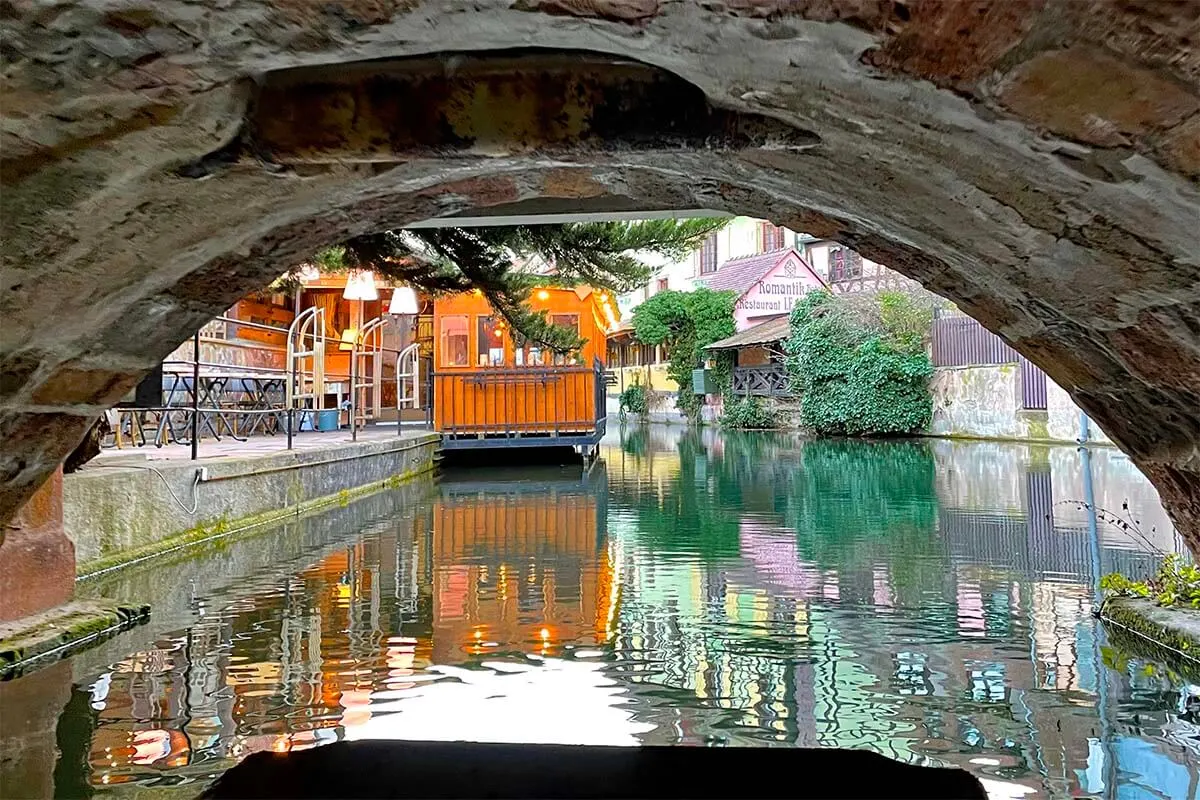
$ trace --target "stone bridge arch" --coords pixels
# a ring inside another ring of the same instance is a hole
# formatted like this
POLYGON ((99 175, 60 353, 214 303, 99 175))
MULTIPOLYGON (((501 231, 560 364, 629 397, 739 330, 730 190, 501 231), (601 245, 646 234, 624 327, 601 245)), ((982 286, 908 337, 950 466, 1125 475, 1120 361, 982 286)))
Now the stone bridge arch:
POLYGON ((1190 4, 1001 0, 954 4, 929 0, 732 0, 696 3, 649 0, 522 0, 516 3, 262 0, 219 10, 188 3, 95 4, 78 0, 49 7, 14 1, 0 8, 6 79, 2 157, 4 248, 0 295, 0 517, 7 518, 44 481, 97 415, 201 324, 315 249, 344 237, 440 216, 492 211, 712 209, 752 215, 839 240, 950 298, 1047 371, 1149 475, 1193 550, 1200 549, 1200 60, 1193 46, 1200 22, 1190 4))

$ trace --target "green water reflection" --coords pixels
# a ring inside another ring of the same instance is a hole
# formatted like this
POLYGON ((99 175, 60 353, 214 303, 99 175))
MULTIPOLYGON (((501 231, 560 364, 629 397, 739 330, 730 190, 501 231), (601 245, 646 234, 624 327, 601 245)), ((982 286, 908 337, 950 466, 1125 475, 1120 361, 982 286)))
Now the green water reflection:
MULTIPOLYGON (((13 682, 55 695, 57 759, 4 773, 32 796, 51 784, 58 794, 194 791, 247 753, 364 738, 744 746, 862 747, 913 763, 962 766, 981 776, 994 796, 1196 797, 1200 746, 1194 687, 1155 666, 1115 657, 1094 620, 1087 519, 1063 501, 1081 496, 1079 456, 1071 449, 989 444, 811 441, 780 435, 724 435, 652 428, 611 436, 595 469, 455 473, 432 485, 376 497, 217 553, 117 576, 94 592, 155 591, 163 597, 153 626, 50 670, 13 682)), ((1150 487, 1119 454, 1095 456, 1097 496, 1112 508, 1129 499, 1147 521, 1162 516, 1150 487)), ((1102 528, 1102 566, 1136 572, 1153 563, 1147 545, 1102 528)), ((1164 526, 1146 523, 1156 547, 1175 547, 1164 526)))

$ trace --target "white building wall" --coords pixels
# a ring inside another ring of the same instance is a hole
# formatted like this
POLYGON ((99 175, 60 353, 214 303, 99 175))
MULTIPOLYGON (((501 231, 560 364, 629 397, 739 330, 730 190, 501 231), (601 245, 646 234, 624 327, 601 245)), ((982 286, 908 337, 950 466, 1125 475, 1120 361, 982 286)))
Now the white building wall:
MULTIPOLYGON (((618 300, 623 319, 628 317, 634 308, 659 291, 659 280, 665 278, 667 282, 666 290, 688 291, 694 288, 700 275, 700 250, 696 249, 688 256, 676 262, 670 262, 653 254, 645 256, 646 262, 659 265, 644 287, 621 296, 618 300)), ((717 233, 717 260, 718 267, 730 259, 753 255, 759 253, 759 230, 760 220, 741 216, 734 218, 717 233)), ((784 247, 793 246, 804 237, 784 228, 784 247)))

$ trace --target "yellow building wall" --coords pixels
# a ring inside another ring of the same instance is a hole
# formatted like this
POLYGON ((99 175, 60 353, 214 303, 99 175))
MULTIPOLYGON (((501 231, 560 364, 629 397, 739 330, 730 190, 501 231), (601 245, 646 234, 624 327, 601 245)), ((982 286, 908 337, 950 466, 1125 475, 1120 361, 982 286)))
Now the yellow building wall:
POLYGON ((617 382, 607 387, 609 396, 618 396, 626 388, 637 382, 655 391, 667 393, 674 393, 678 391, 678 384, 670 378, 667 371, 669 365, 663 364, 623 367, 609 370, 617 376, 617 382))

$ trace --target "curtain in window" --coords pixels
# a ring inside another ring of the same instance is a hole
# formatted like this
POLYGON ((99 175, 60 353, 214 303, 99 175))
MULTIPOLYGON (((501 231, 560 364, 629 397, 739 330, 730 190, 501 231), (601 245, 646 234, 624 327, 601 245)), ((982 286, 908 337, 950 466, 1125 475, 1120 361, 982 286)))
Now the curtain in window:
POLYGON ((455 315, 442 318, 440 336, 441 366, 458 367, 469 366, 470 362, 468 354, 469 350, 468 321, 466 316, 455 315))

